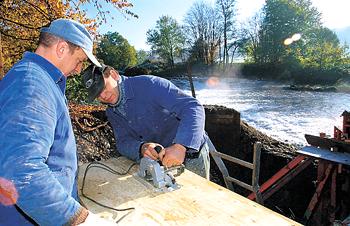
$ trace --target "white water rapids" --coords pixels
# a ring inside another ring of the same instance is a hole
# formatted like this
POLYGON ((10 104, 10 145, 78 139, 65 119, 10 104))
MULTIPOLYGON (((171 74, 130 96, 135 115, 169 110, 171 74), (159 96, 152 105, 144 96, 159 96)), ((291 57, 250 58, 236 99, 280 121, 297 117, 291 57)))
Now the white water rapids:
MULTIPOLYGON (((319 135, 320 132, 324 132, 332 138, 334 125, 341 129, 342 117, 340 117, 344 110, 350 110, 350 94, 331 92, 322 92, 296 91, 285 89, 286 85, 276 82, 252 80, 236 78, 193 78, 197 97, 202 104, 209 104, 222 105, 239 111, 242 119, 252 126, 272 137, 284 142, 302 145, 307 144, 303 134, 308 134, 319 135)), ((185 78, 180 79, 171 79, 177 86, 185 90, 190 96, 191 94, 189 83, 185 78)))

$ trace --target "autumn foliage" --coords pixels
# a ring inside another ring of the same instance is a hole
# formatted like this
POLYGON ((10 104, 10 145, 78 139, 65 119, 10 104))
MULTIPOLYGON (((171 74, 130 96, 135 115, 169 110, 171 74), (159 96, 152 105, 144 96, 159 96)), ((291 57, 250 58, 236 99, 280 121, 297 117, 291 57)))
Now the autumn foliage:
POLYGON ((110 11, 104 9, 106 5, 112 5, 114 9, 123 13, 136 17, 137 16, 128 10, 133 5, 126 0, 75 0, 71 1, 53 0, 2 0, 0 3, 0 52, 3 52, 0 55, 0 79, 2 78, 1 69, 6 72, 13 64, 21 58, 24 51, 32 51, 36 49, 38 39, 41 27, 46 26, 52 21, 58 18, 70 18, 79 21, 87 26, 90 31, 96 35, 96 30, 102 23, 106 23, 108 17, 115 18, 110 11), (97 12, 92 18, 88 18, 86 9, 91 9, 95 8, 97 12))

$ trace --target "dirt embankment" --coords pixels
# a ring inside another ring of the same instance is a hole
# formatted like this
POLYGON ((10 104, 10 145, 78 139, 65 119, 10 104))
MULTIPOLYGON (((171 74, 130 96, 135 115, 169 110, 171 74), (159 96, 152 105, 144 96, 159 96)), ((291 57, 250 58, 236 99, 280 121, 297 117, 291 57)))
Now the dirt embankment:
POLYGON ((105 114, 105 106, 94 106, 80 105, 70 104, 70 114, 73 128, 76 140, 79 159, 79 163, 83 163, 95 161, 105 160, 113 156, 117 155, 115 149, 115 142, 112 128, 108 123, 105 114))

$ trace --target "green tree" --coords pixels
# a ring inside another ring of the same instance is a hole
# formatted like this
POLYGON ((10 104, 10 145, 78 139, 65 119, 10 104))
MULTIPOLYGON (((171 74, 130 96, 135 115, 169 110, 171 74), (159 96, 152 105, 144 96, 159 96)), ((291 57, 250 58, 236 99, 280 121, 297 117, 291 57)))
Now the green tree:
POLYGON ((149 56, 149 53, 147 51, 140 49, 142 50, 138 50, 137 53, 137 64, 141 64, 147 60, 149 56))
POLYGON ((112 13, 100 4, 105 4, 125 14, 138 17, 126 9, 133 6, 126 0, 72 0, 68 1, 64 0, 47 0, 43 1, 35 0, 0 0, 0 50, 3 54, 0 54, 0 79, 3 77, 2 68, 5 73, 15 62, 21 58, 24 51, 30 51, 36 48, 41 26, 48 25, 52 21, 58 18, 69 18, 79 21, 87 26, 90 31, 95 34, 97 27, 108 20, 112 13), (97 9, 94 18, 89 18, 85 15, 88 13, 84 9, 86 5, 93 6, 89 9, 97 9))
POLYGON ((298 57, 301 63, 305 67, 309 67, 316 68, 320 70, 340 69, 343 68, 347 61, 346 47, 340 45, 340 42, 337 36, 334 32, 327 28, 322 27, 314 29, 312 33, 305 42, 304 48, 306 51, 301 52, 298 57))
POLYGON ((185 39, 180 25, 178 24, 176 20, 169 16, 162 16, 156 23, 155 29, 151 29, 147 31, 147 44, 151 45, 151 49, 157 53, 164 60, 172 67, 174 67, 174 63, 175 57, 179 57, 183 47, 185 39))
POLYGON ((103 60, 104 63, 113 67, 119 70, 123 70, 127 67, 135 66, 137 62, 137 57, 135 48, 129 44, 129 42, 119 34, 116 32, 108 32, 107 34, 103 35, 98 45, 97 52, 97 57, 103 60))
MULTIPOLYGON (((312 5, 310 0, 267 0, 263 10, 264 16, 260 32, 259 49, 260 54, 259 63, 281 63, 287 54, 287 47, 283 44, 286 39, 297 33, 302 33, 303 37, 304 38, 309 36, 315 28, 321 27, 321 14, 312 5)), ((294 44, 292 48, 298 48, 294 44)))
POLYGON ((282 78, 294 78, 303 82, 316 82, 323 79, 323 83, 333 82, 345 75, 349 73, 349 60, 348 47, 341 45, 338 38, 334 32, 327 28, 322 26, 321 19, 321 15, 312 5, 310 0, 266 0, 261 15, 252 19, 248 25, 243 30, 242 43, 244 47, 239 50, 247 55, 246 59, 255 64, 245 67, 248 71, 257 73, 258 71, 265 76, 278 76, 282 78))

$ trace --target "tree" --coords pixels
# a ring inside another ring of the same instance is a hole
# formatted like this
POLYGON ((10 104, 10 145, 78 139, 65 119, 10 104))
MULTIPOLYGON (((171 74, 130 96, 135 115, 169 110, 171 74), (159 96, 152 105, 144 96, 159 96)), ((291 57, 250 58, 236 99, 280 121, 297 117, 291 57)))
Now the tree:
POLYGON ((97 52, 97 57, 103 60, 104 63, 113 67, 120 70, 124 70, 127 66, 128 67, 136 65, 137 61, 137 57, 135 48, 129 44, 129 42, 119 34, 116 32, 108 32, 107 34, 103 35, 98 45, 97 52))
POLYGON ((121 12, 136 16, 131 12, 125 9, 133 6, 125 0, 106 0, 102 1, 94 0, 73 0, 69 1, 59 0, 2 0, 0 3, 0 31, 2 48, 3 58, 3 64, 6 72, 11 67, 13 63, 20 59, 24 51, 29 50, 34 50, 37 45, 38 37, 40 32, 40 28, 47 25, 52 21, 58 18, 69 18, 77 20, 86 25, 91 32, 95 33, 98 26, 102 23, 107 21, 106 18, 111 13, 107 10, 102 10, 101 1, 111 5, 116 9, 120 10, 121 12), (87 18, 85 9, 84 11, 82 6, 90 4, 97 9, 97 15, 92 19, 87 18))
POLYGON ((347 64, 348 60, 348 56, 346 52, 346 47, 340 46, 340 42, 337 36, 334 32, 327 28, 321 27, 313 30, 312 35, 309 36, 307 41, 305 41, 304 47, 306 51, 299 52, 298 58, 303 66, 306 67, 316 68, 320 70, 341 69, 347 64))
POLYGON ((149 56, 149 53, 147 51, 140 49, 142 50, 138 50, 137 53, 137 64, 141 64, 147 60, 149 56))
POLYGON ((179 57, 184 44, 184 36, 182 30, 180 26, 175 19, 169 16, 162 16, 156 23, 156 29, 151 29, 147 31, 147 44, 151 45, 151 49, 160 55, 160 57, 164 59, 171 67, 174 67, 174 63, 175 57, 179 57))
MULTIPOLYGON (((260 40, 259 41, 260 63, 272 63, 274 64, 281 63, 286 56, 287 50, 286 46, 283 44, 285 39, 297 33, 302 33, 303 37, 307 37, 313 29, 321 26, 321 14, 312 5, 310 0, 267 0, 263 10, 264 12, 264 16, 259 36, 260 40)), ((293 48, 297 47, 298 43, 296 43, 293 48)))
POLYGON ((261 12, 257 12, 256 14, 245 23, 242 25, 240 41, 241 45, 241 47, 239 50, 240 54, 245 56, 247 61, 257 62, 261 61, 257 58, 261 55, 258 52, 260 36, 261 25, 262 21, 262 16, 263 16, 261 12))
POLYGON ((191 58, 195 61, 202 62, 206 64, 213 64, 218 54, 219 50, 220 43, 220 39, 222 32, 222 27, 219 21, 219 17, 218 13, 212 6, 207 4, 203 2, 195 2, 189 10, 186 15, 184 21, 185 25, 184 26, 186 36, 187 44, 189 45, 191 58))
POLYGON ((217 0, 216 2, 218 9, 220 13, 220 21, 222 25, 223 31, 223 63, 228 65, 229 61, 229 49, 235 45, 232 43, 230 44, 228 43, 231 35, 231 38, 234 34, 234 23, 233 19, 235 15, 234 12, 235 0, 217 0))
POLYGON ((322 26, 321 19, 321 15, 312 5, 310 0, 268 0, 264 8, 265 16, 261 27, 258 54, 259 52, 261 62, 268 63, 290 65, 298 65, 304 68, 311 68, 319 70, 335 70, 344 68, 347 61, 346 47, 342 47, 336 34, 329 29, 322 26), (283 44, 286 39, 291 37, 295 34, 300 34, 300 40, 291 43, 283 44))
POLYGON ((250 60, 259 65, 258 70, 262 69, 266 71, 263 75, 272 76, 279 76, 287 78, 294 76, 303 81, 322 79, 326 82, 329 81, 335 81, 348 72, 349 66, 349 55, 347 52, 347 46, 341 46, 336 34, 329 29, 322 26, 321 19, 321 15, 312 5, 310 0, 267 0, 262 12, 261 19, 257 18, 252 21, 254 26, 249 26, 245 30, 244 48, 242 49, 250 60), (307 78, 304 76, 311 76, 307 78))

